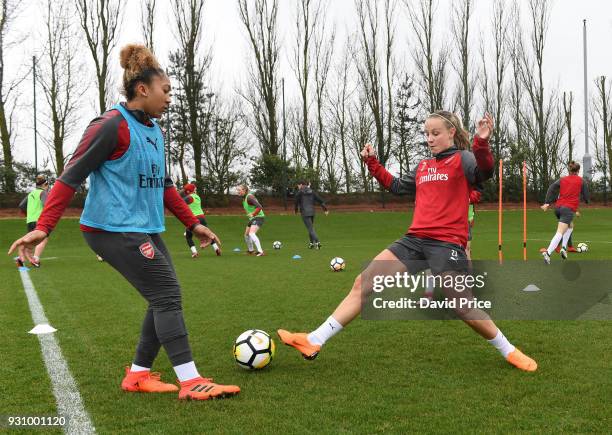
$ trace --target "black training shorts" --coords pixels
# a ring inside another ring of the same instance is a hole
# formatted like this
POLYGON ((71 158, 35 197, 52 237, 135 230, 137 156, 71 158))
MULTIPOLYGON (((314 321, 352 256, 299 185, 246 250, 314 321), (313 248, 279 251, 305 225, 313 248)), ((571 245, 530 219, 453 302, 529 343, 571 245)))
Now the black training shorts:
POLYGON ((569 225, 572 223, 575 213, 574 211, 567 207, 561 207, 555 208, 555 214, 559 222, 569 225))
POLYGON ((452 243, 431 239, 424 239, 409 235, 405 235, 391 244, 388 248, 406 267, 411 274, 415 274, 425 269, 430 268, 433 274, 439 274, 443 272, 466 272, 468 269, 468 262, 464 247, 452 243))

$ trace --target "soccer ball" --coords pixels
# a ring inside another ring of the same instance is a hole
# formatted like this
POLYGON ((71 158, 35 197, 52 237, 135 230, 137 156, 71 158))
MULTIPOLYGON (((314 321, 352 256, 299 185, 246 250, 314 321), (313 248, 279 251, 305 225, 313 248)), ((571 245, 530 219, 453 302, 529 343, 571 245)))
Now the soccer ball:
POLYGON ((282 245, 283 244, 279 241, 274 241, 273 244, 273 248, 276 249, 281 249, 282 245))
POLYGON ((585 243, 579 243, 576 248, 577 252, 582 253, 584 253, 588 251, 588 245, 585 243))
POLYGON ((273 358, 275 353, 275 343, 268 333, 264 331, 255 329, 251 329, 244 332, 238 336, 233 347, 233 353, 235 360, 240 367, 249 370, 257 370, 265 368, 269 364, 273 358))
POLYGON ((337 272, 344 270, 345 266, 345 260, 339 257, 334 257, 330 262, 330 266, 332 270, 332 271, 337 272))

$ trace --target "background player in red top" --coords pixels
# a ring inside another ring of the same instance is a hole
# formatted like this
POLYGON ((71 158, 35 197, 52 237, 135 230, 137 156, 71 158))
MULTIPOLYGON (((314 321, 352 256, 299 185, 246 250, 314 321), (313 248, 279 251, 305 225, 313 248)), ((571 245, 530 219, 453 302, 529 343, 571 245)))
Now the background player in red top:
MULTIPOLYGON (((445 111, 437 111, 427 116, 425 124, 425 134, 433 157, 420 162, 416 169, 403 178, 394 177, 377 160, 372 146, 368 143, 361 152, 370 172, 385 188, 398 195, 416 191, 413 221, 407 233, 377 255, 367 268, 357 277, 351 290, 329 318, 318 328, 310 333, 291 333, 285 330, 277 331, 284 344, 297 348, 306 359, 315 359, 324 343, 360 314, 362 299, 372 292, 373 286, 367 277, 375 275, 383 262, 386 275, 402 274, 407 271, 413 274, 429 267, 434 275, 453 275, 465 273, 467 263, 465 249, 468 233, 468 201, 470 187, 493 177, 493 157, 489 148, 488 140, 493 130, 493 120, 488 114, 477 123, 477 134, 474 138, 473 153, 467 150, 469 143, 468 132, 462 128, 460 120, 455 114, 445 111)), ((456 311, 460 318, 499 350, 509 363, 525 371, 534 371, 538 368, 536 362, 515 348, 505 337, 486 313, 478 309, 456 311)), ((447 295, 455 289, 444 288, 447 295)))
POLYGON ((550 265, 550 256, 557 247, 561 241, 562 243, 560 254, 563 259, 567 259, 567 245, 573 231, 573 219, 575 215, 579 215, 578 210, 579 203, 581 199, 587 204, 589 201, 589 194, 587 185, 582 178, 578 174, 580 170, 580 164, 573 161, 568 164, 569 175, 553 182, 548 189, 546 196, 545 203, 541 207, 543 211, 547 211, 551 203, 556 202, 555 214, 558 220, 557 230, 548 247, 542 254, 545 263, 550 265))

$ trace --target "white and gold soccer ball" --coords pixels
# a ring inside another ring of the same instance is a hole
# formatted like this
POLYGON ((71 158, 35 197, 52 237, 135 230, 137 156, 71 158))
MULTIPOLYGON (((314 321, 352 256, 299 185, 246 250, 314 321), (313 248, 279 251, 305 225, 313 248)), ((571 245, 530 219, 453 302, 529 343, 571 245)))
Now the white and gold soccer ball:
POLYGON ((588 246, 586 243, 582 242, 578 244, 576 248, 577 252, 582 253, 584 253, 588 251, 588 246))
POLYGON ((344 260, 340 257, 334 257, 330 262, 330 266, 332 270, 332 271, 337 272, 344 270, 346 264, 344 260))
POLYGON ((283 244, 279 241, 274 241, 273 244, 273 249, 277 249, 275 250, 281 249, 282 245, 283 244))
POLYGON ((250 329, 239 335, 235 341, 233 348, 233 353, 236 363, 241 367, 248 370, 257 370, 265 368, 271 361, 275 354, 275 343, 269 334, 264 331, 256 329, 250 329))

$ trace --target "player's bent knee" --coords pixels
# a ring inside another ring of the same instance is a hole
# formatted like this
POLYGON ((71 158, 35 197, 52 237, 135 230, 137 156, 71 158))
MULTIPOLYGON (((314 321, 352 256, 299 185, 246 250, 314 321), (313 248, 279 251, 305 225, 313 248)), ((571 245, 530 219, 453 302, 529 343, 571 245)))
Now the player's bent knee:
POLYGON ((149 302, 149 308, 155 313, 163 312, 182 311, 182 298, 179 290, 165 295, 160 297, 154 298, 149 302))

